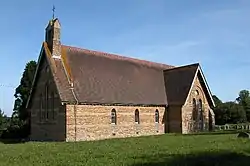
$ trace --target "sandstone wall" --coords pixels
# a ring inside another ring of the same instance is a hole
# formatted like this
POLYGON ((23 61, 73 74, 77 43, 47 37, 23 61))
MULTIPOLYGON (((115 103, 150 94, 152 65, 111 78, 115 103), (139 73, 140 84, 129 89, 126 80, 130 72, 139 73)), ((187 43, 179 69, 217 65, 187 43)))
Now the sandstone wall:
POLYGON ((66 136, 65 133, 66 133, 65 120, 66 119, 65 114, 65 107, 61 104, 59 96, 57 92, 56 86, 53 80, 52 74, 48 65, 46 58, 41 59, 41 65, 37 74, 37 80, 33 88, 33 92, 28 109, 30 110, 31 114, 31 132, 30 139, 34 141, 46 141, 51 140, 60 141, 64 141, 66 136), (47 101, 48 112, 46 111, 45 107, 45 87, 47 83, 48 89, 48 103, 47 101), (42 104, 40 103, 42 99, 42 104))
MULTIPOLYGON (((200 98, 202 100, 203 116, 203 131, 208 131, 209 129, 209 113, 211 108, 210 108, 207 97, 206 96, 204 90, 205 87, 202 87, 201 82, 201 77, 198 75, 195 79, 195 81, 192 88, 191 87, 191 92, 189 96, 188 97, 187 101, 184 106, 183 104, 182 111, 182 133, 185 134, 193 132, 196 132, 195 126, 197 129, 197 122, 193 121, 193 99, 196 99, 197 103, 198 102, 200 98)), ((215 119, 211 120, 214 121, 214 120, 215 119)))
POLYGON ((145 135, 155 135, 164 133, 164 118, 165 107, 145 107, 123 106, 111 106, 89 105, 79 105, 75 106, 75 112, 74 109, 74 105, 66 105, 66 112, 67 116, 66 121, 66 140, 69 141, 97 140, 102 139, 124 137, 140 136, 145 135), (111 112, 112 108, 116 110, 117 118, 117 125, 111 124, 111 112), (140 124, 135 124, 135 110, 138 109, 140 118, 140 124), (158 108, 160 122, 159 124, 155 123, 155 112, 158 108))
POLYGON ((167 111, 168 111, 166 118, 167 122, 166 120, 168 126, 166 128, 167 131, 165 132, 172 133, 181 133, 182 131, 182 122, 181 124, 182 119, 181 112, 182 114, 181 110, 181 106, 177 105, 171 105, 169 106, 167 111))

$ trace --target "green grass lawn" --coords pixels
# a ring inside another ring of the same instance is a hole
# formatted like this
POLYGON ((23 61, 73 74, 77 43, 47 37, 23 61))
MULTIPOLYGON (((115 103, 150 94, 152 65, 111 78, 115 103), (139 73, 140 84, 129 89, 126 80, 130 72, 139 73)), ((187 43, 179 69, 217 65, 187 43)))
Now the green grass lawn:
POLYGON ((31 165, 38 166, 42 165, 55 166, 76 166, 80 165, 95 166, 101 165, 106 166, 111 165, 118 166, 122 165, 131 166, 147 166, 154 165, 158 166, 163 165, 200 165, 224 165, 228 166, 233 165, 238 165, 242 166, 246 165, 250 166, 250 140, 236 138, 237 134, 222 134, 220 135, 191 135, 187 136, 183 135, 173 135, 153 136, 136 138, 118 139, 114 139, 101 141, 69 143, 36 143, 32 142, 20 144, 0 144, 0 166, 6 165, 11 166, 22 165, 26 166, 31 165))

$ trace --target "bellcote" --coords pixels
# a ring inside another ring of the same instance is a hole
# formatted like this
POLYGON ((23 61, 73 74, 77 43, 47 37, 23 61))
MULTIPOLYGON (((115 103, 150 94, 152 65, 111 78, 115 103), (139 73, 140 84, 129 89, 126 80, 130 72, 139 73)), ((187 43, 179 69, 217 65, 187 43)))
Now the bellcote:
POLYGON ((59 21, 57 18, 49 21, 48 26, 46 28, 45 40, 51 52, 53 58, 60 58, 61 56, 61 49, 60 34, 61 26, 59 21))

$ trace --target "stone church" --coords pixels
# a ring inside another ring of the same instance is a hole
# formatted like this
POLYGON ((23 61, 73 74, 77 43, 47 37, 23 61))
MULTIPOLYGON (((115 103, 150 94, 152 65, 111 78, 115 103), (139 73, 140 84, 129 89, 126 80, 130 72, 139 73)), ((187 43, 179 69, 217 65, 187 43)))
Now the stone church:
POLYGON ((31 114, 31 131, 30 140, 37 141, 75 141, 96 140, 123 137, 129 137, 151 135, 157 135, 167 133, 179 133, 186 134, 195 132, 208 131, 213 129, 215 122, 214 114, 212 109, 214 105, 210 90, 200 66, 198 63, 182 66, 175 66, 146 61, 108 53, 80 48, 64 45, 61 42, 61 26, 58 19, 50 20, 46 29, 45 40, 42 44, 37 67, 32 87, 26 107, 31 114))

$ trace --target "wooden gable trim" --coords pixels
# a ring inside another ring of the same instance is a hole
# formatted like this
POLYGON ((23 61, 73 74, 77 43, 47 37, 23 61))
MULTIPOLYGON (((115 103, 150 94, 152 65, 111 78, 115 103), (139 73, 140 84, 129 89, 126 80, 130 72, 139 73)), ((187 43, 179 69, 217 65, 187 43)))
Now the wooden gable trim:
POLYGON ((30 99, 32 95, 34 85, 37 78, 38 69, 39 69, 42 57, 43 54, 45 50, 44 49, 44 43, 43 43, 39 54, 38 61, 34 77, 32 83, 31 90, 30 90, 28 99, 26 105, 26 109, 27 109, 29 105, 30 99))
POLYGON ((212 104, 214 108, 215 106, 214 100, 213 100, 211 91, 206 80, 204 75, 200 66, 199 65, 198 69, 202 77, 202 79, 208 92, 209 97, 212 103, 212 104))
POLYGON ((196 77, 198 72, 198 68, 197 67, 195 74, 193 78, 192 83, 189 89, 189 91, 186 97, 185 101, 183 105, 185 105, 186 104, 191 93, 192 87, 194 86, 195 80, 196 77))
POLYGON ((52 57, 52 55, 48 47, 47 48, 47 43, 43 42, 41 50, 39 56, 37 66, 35 73, 35 75, 32 82, 32 87, 30 91, 30 92, 26 105, 26 109, 28 108, 30 100, 32 96, 33 91, 35 83, 37 79, 37 75, 40 67, 41 65, 41 61, 43 57, 44 54, 46 59, 47 60, 48 66, 52 75, 55 86, 60 99, 61 99, 60 94, 58 89, 57 84, 55 80, 54 73, 52 67, 51 61, 48 59, 52 57))
MULTIPOLYGON (((45 57, 48 63, 48 65, 50 69, 50 71, 52 75, 53 83, 55 84, 56 90, 60 100, 61 100, 61 96, 59 92, 58 85, 57 87, 57 82, 55 78, 55 71, 56 69, 52 67, 55 67, 54 63, 53 65, 54 61, 52 61, 56 58, 53 59, 53 56, 48 47, 47 43, 45 41, 44 43, 45 57)), ((55 59, 62 60, 58 58, 57 58, 55 59)))
POLYGON ((200 72, 202 79, 205 85, 205 87, 208 93, 209 97, 210 101, 211 100, 213 108, 214 106, 215 108, 215 104, 213 100, 212 95, 207 83, 204 75, 201 69, 200 64, 197 69, 193 78, 193 80, 189 90, 188 94, 184 103, 184 105, 186 104, 191 93, 192 87, 194 86, 195 80, 198 74, 198 72, 200 72))

